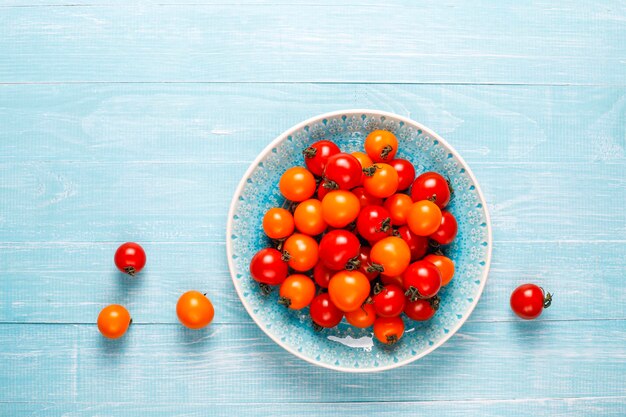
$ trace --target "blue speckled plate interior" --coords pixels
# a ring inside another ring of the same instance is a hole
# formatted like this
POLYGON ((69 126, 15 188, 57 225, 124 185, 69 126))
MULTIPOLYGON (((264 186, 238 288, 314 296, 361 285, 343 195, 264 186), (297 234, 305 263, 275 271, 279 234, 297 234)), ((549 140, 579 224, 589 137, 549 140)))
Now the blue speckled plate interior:
POLYGON ((235 287, 244 305, 254 320, 272 339, 292 353, 317 365, 344 371, 365 372, 393 368, 410 362, 432 351, 450 337, 468 317, 478 300, 485 284, 490 261, 491 243, 489 220, 484 201, 469 169, 453 149, 433 132, 411 120, 389 113, 366 110, 330 113, 310 120, 292 128, 273 142, 253 164, 242 181, 233 199, 227 233, 229 264, 235 287), (313 330, 307 309, 296 311, 286 309, 277 303, 277 290, 268 296, 263 296, 249 274, 249 263, 254 253, 270 244, 262 231, 262 217, 269 208, 282 206, 284 200, 278 190, 279 178, 286 169, 295 165, 305 166, 301 151, 310 144, 321 139, 329 139, 338 144, 343 151, 351 152, 361 150, 366 135, 374 129, 387 129, 397 136, 400 143, 398 157, 410 160, 415 166, 418 174, 427 171, 436 171, 448 178, 454 190, 453 198, 448 208, 456 217, 460 229, 455 242, 445 249, 446 254, 454 260, 457 270, 451 284, 441 290, 441 305, 436 315, 428 322, 416 323, 403 316, 407 329, 401 341, 392 347, 382 346, 373 339, 371 329, 356 329, 343 322, 336 328, 317 332, 313 330))

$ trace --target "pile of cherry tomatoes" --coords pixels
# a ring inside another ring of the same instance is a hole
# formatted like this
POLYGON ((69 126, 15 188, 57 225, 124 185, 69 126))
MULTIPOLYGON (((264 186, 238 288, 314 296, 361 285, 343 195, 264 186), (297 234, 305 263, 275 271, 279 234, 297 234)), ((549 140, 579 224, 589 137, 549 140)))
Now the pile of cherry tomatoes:
POLYGON ((428 320, 434 315, 439 304, 438 291, 452 280, 454 273, 454 262, 441 252, 441 247, 451 243, 457 234, 456 218, 445 209, 450 200, 452 191, 446 179, 436 172, 426 172, 416 177, 415 167, 409 161, 395 157, 398 149, 398 141, 391 131, 377 130, 368 135, 364 144, 365 152, 344 153, 333 141, 319 140, 303 151, 305 166, 291 167, 280 177, 279 190, 286 200, 284 207, 268 209, 263 218, 263 231, 272 240, 272 246, 260 250, 251 258, 250 271, 264 293, 269 293, 272 286, 280 286, 278 302, 291 309, 298 310, 308 307, 315 329, 335 327, 344 317, 348 323, 359 328, 373 327, 375 337, 383 344, 395 344, 404 334, 403 312, 408 318, 418 321, 428 320))

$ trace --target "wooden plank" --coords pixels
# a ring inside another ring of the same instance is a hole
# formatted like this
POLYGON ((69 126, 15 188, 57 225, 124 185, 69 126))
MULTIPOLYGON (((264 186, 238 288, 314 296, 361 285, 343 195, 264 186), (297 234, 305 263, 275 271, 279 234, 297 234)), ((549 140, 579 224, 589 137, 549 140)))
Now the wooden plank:
MULTIPOLYGON (((127 305, 136 323, 177 323, 174 306, 179 295, 190 288, 207 292, 217 308, 215 321, 219 323, 252 323, 233 289, 226 263, 224 244, 184 243, 146 243, 148 262, 146 269, 134 280, 117 272, 112 261, 116 243, 80 244, 69 243, 49 244, 0 244, 0 322, 30 322, 89 323, 94 322, 100 309, 111 302, 127 305)), ((491 274, 483 295, 469 322, 516 321, 509 308, 510 293, 516 286, 525 282, 535 282, 555 293, 553 306, 537 320, 565 320, 626 319, 626 288, 623 284, 623 254, 626 250, 626 242, 614 243, 583 242, 562 244, 527 242, 495 243, 491 274)))
POLYGON ((442 8, 439 2, 411 4, 405 1, 384 5, 339 7, 334 5, 282 4, 278 14, 274 5, 189 5, 155 6, 131 3, 89 7, 6 7, 0 15, 0 82, 133 81, 278 81, 466 83, 589 84, 624 85, 626 46, 623 21, 626 17, 626 6, 618 0, 598 4, 564 0, 556 8, 549 0, 524 4, 513 0, 497 2, 483 0, 478 2, 448 2, 442 8))
MULTIPOLYGON (((142 241, 223 242, 227 212, 232 194, 249 163, 76 163, 46 162, 0 163, 0 196, 6 211, 0 218, 0 234, 5 241, 21 242, 142 241)), ((503 241, 623 240, 626 229, 626 211, 614 209, 626 200, 626 163, 582 164, 550 164, 520 165, 475 163, 473 167, 482 187, 492 218, 495 240, 503 241)))
POLYGON ((123 339, 114 341, 102 339, 94 325, 0 325, 0 397, 6 402, 26 401, 30 402, 147 403, 154 401, 179 404, 194 403, 299 403, 355 401, 426 401, 481 399, 604 397, 623 396, 626 386, 623 376, 626 353, 626 321, 579 321, 574 327, 568 322, 540 322, 472 323, 435 352, 413 364, 388 372, 364 375, 345 374, 316 367, 288 354, 270 340, 255 325, 216 325, 200 332, 187 330, 177 325, 135 325, 123 339))
POLYGON ((397 113, 414 119, 433 129, 449 141, 472 166, 476 163, 508 163, 579 162, 596 165, 608 162, 626 161, 626 132, 623 120, 626 116, 626 87, 479 86, 331 84, 77 84, 55 85, 0 85, 0 162, 45 161, 143 162, 150 161, 198 163, 205 162, 250 162, 274 138, 292 126, 313 116, 335 110, 355 108, 374 108, 397 113))
POLYGON ((553 417, 607 417, 611 416, 622 417, 626 412, 626 397, 593 397, 589 398, 491 400, 460 401, 386 402, 371 402, 359 403, 351 402, 304 404, 291 404, 287 407, 280 407, 275 404, 257 403, 217 405, 209 398, 198 404, 127 403, 80 403, 0 403, 0 413, 13 416, 43 417, 65 415, 77 417, 105 416, 132 417, 139 415, 160 416, 201 417, 209 415, 213 417, 227 417, 231 416, 248 417, 263 415, 274 415, 278 409, 282 417, 325 417, 329 416, 360 417, 374 414, 383 417, 395 417, 399 415, 435 415, 443 417, 465 417, 469 415, 479 415, 485 417, 499 417, 503 415, 549 415, 553 417))

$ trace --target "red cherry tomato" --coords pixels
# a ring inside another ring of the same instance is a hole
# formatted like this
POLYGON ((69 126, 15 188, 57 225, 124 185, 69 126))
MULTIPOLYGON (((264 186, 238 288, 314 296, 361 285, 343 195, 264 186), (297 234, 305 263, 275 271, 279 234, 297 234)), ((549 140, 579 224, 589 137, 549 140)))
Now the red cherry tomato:
POLYGON ((451 243, 457 235, 458 227, 457 222, 455 218, 449 211, 443 210, 441 214, 442 214, 440 225, 436 231, 436 232, 430 235, 430 238, 442 245, 446 245, 451 243))
POLYGON ((405 296, 402 288, 393 284, 382 286, 379 285, 374 287, 373 305, 374 305, 377 316, 382 317, 394 317, 400 315, 403 311, 405 303, 405 296))
POLYGON ((410 251, 407 244, 401 239, 397 237, 391 236, 376 242, 372 248, 370 256, 372 263, 368 270, 376 270, 390 276, 401 275, 410 263, 410 251))
POLYGON ((376 278, 379 274, 379 272, 375 270, 371 271, 368 271, 368 268, 371 264, 370 254, 371 252, 371 248, 367 246, 361 246, 359 253, 359 262, 360 264, 358 270, 366 276, 370 282, 376 278))
POLYGON ((251 260, 250 265, 250 272, 253 279, 262 284, 271 285, 279 285, 284 281, 288 273, 288 264, 282 260, 282 254, 277 250, 273 248, 264 248, 256 253, 251 260))
POLYGON ((454 276, 455 268, 454 262, 449 258, 445 256, 441 255, 434 254, 430 254, 426 256, 425 255, 424 260, 433 263, 439 270, 441 274, 442 278, 442 286, 447 286, 454 276))
POLYGON ((328 283, 329 285, 330 280, 336 271, 331 270, 325 266, 323 261, 320 259, 314 268, 313 273, 314 280, 316 284, 323 288, 328 288, 328 283))
POLYGON ((540 316, 544 308, 548 308, 551 304, 552 300, 552 295, 549 293, 544 293, 542 288, 534 284, 523 284, 515 289, 511 294, 510 303, 512 309, 521 319, 531 320, 540 316))
POLYGON ((318 200, 322 201, 325 196, 331 191, 333 191, 333 185, 326 181, 327 180, 321 180, 316 192, 318 200))
POLYGON ((376 318, 376 312, 374 306, 371 304, 365 303, 358 309, 351 312, 345 313, 346 321, 353 326, 359 328, 367 328, 373 325, 376 318))
POLYGON ((412 233, 422 236, 428 236, 436 232, 441 223, 441 211, 437 205, 427 200, 424 200, 413 203, 409 210, 407 217, 407 224, 412 233))
POLYGON ((383 130, 374 130, 366 138, 364 145, 366 152, 375 163, 378 162, 390 161, 394 159, 396 153, 398 148, 398 142, 396 136, 391 132, 383 130))
POLYGON ((381 206, 383 203, 383 198, 375 197, 370 194, 362 187, 358 187, 354 189, 353 188, 352 193, 358 198, 361 208, 369 206, 381 206))
POLYGON ((306 166, 315 176, 322 176, 328 159, 334 155, 340 153, 339 147, 333 142, 326 140, 321 140, 314 143, 303 151, 306 166))
POLYGON ((385 209, 389 210, 392 225, 397 226, 401 226, 407 223, 408 214, 413 203, 412 199, 408 195, 404 194, 395 194, 386 199, 384 205, 385 209))
POLYGON ((132 242, 126 242, 117 248, 114 258, 114 261, 117 267, 120 271, 133 276, 141 271, 144 267, 146 263, 146 255, 144 250, 139 244, 132 242))
POLYGON ((322 293, 313 299, 309 307, 309 311, 311 318, 315 325, 324 328, 331 328, 340 323, 343 317, 343 312, 336 307, 332 302, 328 293, 322 293))
POLYGON ((319 255, 320 259, 328 269, 336 271, 346 269, 354 269, 358 267, 358 261, 360 245, 359 239, 352 233, 342 229, 337 229, 326 233, 322 238, 319 245, 319 255))
POLYGON ((401 317, 397 316, 395 317, 380 317, 375 320, 374 325, 374 335, 379 342, 388 345, 392 345, 396 343, 400 340, 404 333, 405 326, 401 317))
POLYGON ((362 174, 362 169, 359 161, 352 155, 344 153, 339 153, 330 157, 327 162, 324 172, 324 178, 329 182, 336 184, 339 189, 348 190, 360 186, 362 174))
POLYGON ((433 317, 437 310, 439 306, 439 296, 436 296, 430 299, 418 299, 414 301, 408 301, 404 308, 404 313, 411 319, 417 321, 424 321, 428 320, 433 317))
POLYGON ((285 260, 291 268, 297 271, 307 271, 313 268, 317 263, 319 259, 318 245, 317 241, 310 236, 298 233, 295 233, 285 240, 283 247, 283 260, 285 260))
POLYGON ((449 202, 451 195, 449 185, 443 176, 435 172, 426 172, 417 177, 413 183, 411 190, 411 196, 414 202, 425 200, 433 201, 439 208, 444 208, 449 202))
POLYGON ((357 219, 357 231, 361 237, 372 243, 377 242, 377 241, 390 235, 392 231, 391 226, 391 221, 389 212, 385 208, 378 206, 369 206, 362 209, 357 219))
POLYGON ((414 181, 416 172, 414 167, 412 163, 404 159, 395 159, 388 163, 396 170, 399 178, 398 191, 403 191, 408 189, 414 181))
POLYGON ((394 168, 387 164, 381 163, 377 163, 364 170, 363 185, 366 191, 375 197, 386 198, 394 194, 398 188, 398 175, 394 168))
POLYGON ((424 236, 420 236, 413 234, 407 226, 402 226, 397 230, 397 234, 400 238, 406 242, 409 247, 411 256, 411 262, 421 259, 427 253, 429 246, 429 239, 424 236))
POLYGON ((431 263, 423 260, 412 263, 406 270, 403 275, 403 283, 406 294, 410 301, 414 301, 419 298, 429 298, 433 297, 437 294, 441 287, 442 282, 441 275, 437 267, 431 263))

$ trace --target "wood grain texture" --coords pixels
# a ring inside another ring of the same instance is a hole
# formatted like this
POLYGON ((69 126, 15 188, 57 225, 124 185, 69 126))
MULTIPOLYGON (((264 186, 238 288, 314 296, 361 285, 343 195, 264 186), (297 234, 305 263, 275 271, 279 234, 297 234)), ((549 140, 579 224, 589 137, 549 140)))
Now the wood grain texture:
POLYGON ((360 402, 296 404, 283 405, 260 403, 236 403, 215 405, 207 401, 194 404, 163 404, 151 402, 143 404, 127 403, 0 403, 0 413, 18 417, 26 416, 33 417, 67 416, 78 417, 96 416, 103 417, 133 417, 139 415, 178 417, 228 417, 232 416, 245 417, 279 414, 286 417, 326 417, 331 416, 360 417, 373 414, 383 417, 395 417, 399 415, 436 415, 442 417, 466 417, 470 415, 479 415, 485 417, 500 417, 504 415, 548 415, 554 417, 622 417, 626 412, 626 397, 607 397, 517 400, 493 400, 410 402, 360 402))
MULTIPOLYGON (((147 268, 133 280, 117 272, 111 260, 118 243, 78 243, 60 242, 47 244, 0 243, 0 322, 67 323, 93 323, 100 309, 109 303, 120 303, 128 307, 136 323, 176 323, 175 304, 181 293, 190 289, 205 290, 216 305, 215 321, 219 323, 252 323, 233 289, 225 258, 225 246, 220 243, 145 243, 148 259, 147 268)), ((516 320, 509 308, 510 291, 524 282, 536 282, 555 293, 553 306, 537 320, 543 321, 566 320, 626 319, 626 292, 623 257, 626 250, 626 243, 584 242, 576 243, 496 242, 489 280, 481 299, 468 322, 496 322, 516 320)))
POLYGON ((38 13, 27 7, 6 7, 0 15, 0 25, 5 36, 0 37, 0 82, 119 81, 208 81, 368 82, 580 84, 623 85, 626 74, 626 42, 623 35, 626 6, 618 0, 603 3, 572 1, 560 2, 557 8, 549 1, 522 3, 512 0, 497 2, 483 1, 476 2, 431 2, 415 4, 406 1, 380 3, 375 7, 357 4, 347 6, 304 4, 282 4, 278 12, 274 4, 152 6, 132 3, 87 7, 47 7, 38 13))
POLYGON ((626 109, 626 5, 623 1, 499 2, 349 0, 338 6, 335 1, 285 0, 5 0, 0 9, 0 415, 15 416, 196 416, 258 416, 477 415, 626 416, 626 262, 626 109), (404 368, 372 375, 348 375, 314 367, 280 349, 252 323, 232 288, 225 260, 224 225, 230 197, 247 166, 269 141, 294 124, 319 113, 348 108, 378 108, 414 118, 443 135, 470 164, 486 195, 494 229, 494 256, 489 281, 475 311, 457 335, 432 354, 404 368), (173 304, 181 292, 192 288, 206 290, 216 306, 215 324, 197 333, 177 325, 173 304), (554 306, 534 322, 518 321, 507 304, 512 288, 529 280, 555 292, 554 306), (93 323, 101 306, 115 302, 124 303, 135 319, 127 337, 116 342, 102 339, 93 323), (135 280, 120 275, 112 266, 113 249, 124 240, 139 240, 148 250, 148 267, 135 280))
POLYGON ((295 124, 321 113, 342 109, 373 108, 392 112, 412 118, 431 128, 449 141, 472 166, 477 163, 537 164, 546 162, 591 164, 595 167, 606 162, 626 162, 626 87, 538 86, 513 86, 325 84, 235 84, 132 84, 117 84, 0 85, 0 162, 46 161, 119 162, 249 163, 274 138, 295 124))
POLYGON ((180 325, 136 325, 122 340, 104 340, 93 325, 50 325, 0 324, 0 396, 5 401, 103 403, 131 402, 146 403, 153 401, 180 404, 204 402, 208 405, 223 403, 290 403, 386 401, 390 400, 415 401, 486 399, 525 399, 623 396, 626 385, 622 369, 626 354, 626 320, 610 321, 578 321, 574 332, 569 322, 542 322, 468 323, 448 342, 431 354, 407 366, 382 373, 354 375, 314 367, 284 351, 253 325, 216 325, 202 331, 186 330, 180 325))

